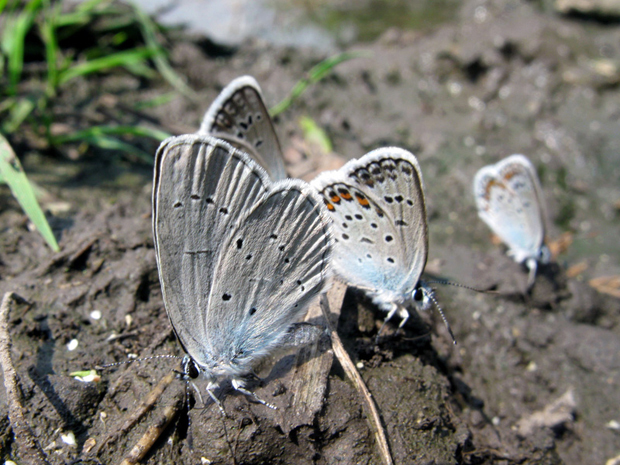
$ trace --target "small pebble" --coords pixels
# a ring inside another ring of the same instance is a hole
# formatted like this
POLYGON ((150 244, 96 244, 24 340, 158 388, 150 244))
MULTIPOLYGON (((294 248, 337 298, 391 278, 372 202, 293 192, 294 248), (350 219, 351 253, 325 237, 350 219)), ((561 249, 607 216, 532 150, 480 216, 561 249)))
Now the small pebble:
POLYGON ((615 430, 616 431, 620 431, 620 422, 619 422, 616 420, 610 420, 605 426, 609 429, 615 430))
POLYGON ((62 434, 61 435, 61 440, 66 444, 72 447, 76 445, 76 439, 74 433, 71 431, 66 432, 68 433, 62 434))

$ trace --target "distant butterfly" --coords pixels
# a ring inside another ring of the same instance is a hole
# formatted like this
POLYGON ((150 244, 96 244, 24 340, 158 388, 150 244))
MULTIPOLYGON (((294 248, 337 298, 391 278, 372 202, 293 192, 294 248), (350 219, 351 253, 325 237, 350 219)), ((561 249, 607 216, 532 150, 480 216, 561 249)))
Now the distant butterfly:
POLYGON ((473 188, 478 210, 478 215, 509 248, 508 254, 518 263, 524 263, 529 270, 528 287, 533 284, 538 263, 548 263, 550 259, 549 249, 543 244, 545 238, 544 215, 544 202, 540 185, 534 168, 529 160, 523 155, 512 155, 495 164, 484 167, 478 171, 474 179, 473 188))
POLYGON ((199 131, 200 134, 207 134, 225 140, 233 146, 246 152, 266 170, 273 181, 281 180, 287 177, 284 165, 284 161, 278 138, 258 84, 255 79, 250 76, 243 76, 234 80, 225 87, 210 107, 205 115, 199 131))
MULTIPOLYGON (((364 290, 377 306, 387 313, 386 322, 396 314, 401 318, 400 327, 404 325, 409 316, 408 308, 413 307, 418 310, 427 310, 435 300, 432 289, 419 280, 427 261, 428 247, 428 235, 423 182, 419 165, 414 155, 400 148, 390 147, 374 150, 358 160, 352 160, 338 170, 321 173, 311 184, 320 193, 333 221, 335 243, 333 260, 335 272, 349 284, 364 290)), ((437 306, 449 330, 441 309, 437 306)))
POLYGON ((244 378, 260 358, 295 337, 296 323, 304 314, 311 300, 324 290, 329 277, 332 242, 329 222, 322 202, 309 185, 299 180, 288 180, 272 183, 263 169, 247 155, 221 140, 201 135, 185 135, 164 140, 157 152, 153 192, 153 232, 158 269, 165 307, 175 332, 186 354, 183 364, 185 373, 194 379, 201 373, 208 381, 207 391, 214 401, 222 408, 213 392, 222 380, 230 379, 235 389, 268 405, 245 388, 244 378))

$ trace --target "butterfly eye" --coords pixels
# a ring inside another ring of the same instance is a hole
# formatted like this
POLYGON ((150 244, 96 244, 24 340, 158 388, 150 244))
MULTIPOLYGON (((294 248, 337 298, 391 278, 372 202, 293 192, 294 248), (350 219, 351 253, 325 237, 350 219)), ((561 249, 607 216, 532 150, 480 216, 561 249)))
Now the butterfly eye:
POLYGON ((424 294, 421 288, 416 288, 413 294, 413 299, 418 302, 422 301, 424 296, 424 294))
POLYGON ((186 367, 186 374, 192 379, 196 379, 199 375, 199 370, 194 361, 190 360, 186 367))

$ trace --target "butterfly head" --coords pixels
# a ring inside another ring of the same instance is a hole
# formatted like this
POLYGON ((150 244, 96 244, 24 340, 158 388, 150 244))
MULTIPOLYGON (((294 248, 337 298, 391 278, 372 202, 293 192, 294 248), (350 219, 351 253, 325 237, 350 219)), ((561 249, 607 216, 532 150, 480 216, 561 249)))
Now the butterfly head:
POLYGON ((551 258, 551 253, 549 248, 545 245, 542 245, 538 253, 537 261, 542 264, 546 264, 550 262, 552 257, 551 258))
POLYGON ((426 282, 419 282, 417 286, 412 293, 412 301, 417 311, 418 310, 427 310, 434 306, 439 313, 452 339, 454 344, 456 344, 456 339, 439 303, 435 297, 434 291, 426 282))
POLYGON ((183 359, 182 364, 182 368, 184 376, 186 376, 191 379, 197 379, 200 374, 200 368, 194 360, 187 355, 183 359))
POLYGON ((411 300, 416 310, 423 311, 427 310, 431 308, 433 303, 433 296, 434 294, 432 288, 423 283, 419 283, 417 287, 413 290, 411 296, 411 300))

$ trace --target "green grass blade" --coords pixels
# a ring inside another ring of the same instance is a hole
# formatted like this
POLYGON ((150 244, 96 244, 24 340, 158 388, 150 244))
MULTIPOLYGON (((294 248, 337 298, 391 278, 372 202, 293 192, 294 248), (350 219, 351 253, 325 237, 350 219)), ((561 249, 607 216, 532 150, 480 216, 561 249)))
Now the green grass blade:
POLYGON ((111 136, 121 136, 146 137, 154 139, 160 142, 171 136, 167 132, 141 126, 94 126, 87 129, 70 134, 61 136, 57 136, 52 139, 53 145, 58 145, 70 142, 75 142, 82 141, 104 149, 120 151, 130 154, 142 161, 149 164, 153 165, 153 155, 145 152, 132 145, 111 136))
POLYGON ((9 115, 2 124, 2 131, 7 134, 13 133, 33 111, 35 107, 35 101, 30 98, 21 98, 15 102, 9 110, 9 115))
POLYGON ((142 126, 92 126, 90 128, 65 135, 55 137, 53 142, 62 144, 63 143, 79 141, 89 137, 95 137, 101 135, 117 135, 122 136, 145 137, 151 138, 160 142, 172 136, 164 131, 142 126))
POLYGON ((176 92, 170 92, 165 94, 159 95, 150 99, 138 102, 133 105, 134 110, 142 110, 148 108, 153 108, 168 103, 173 100, 176 96, 176 92))
POLYGON ((311 144, 319 148, 322 153, 327 154, 331 153, 333 150, 333 146, 328 136, 324 130, 318 126, 312 118, 306 116, 302 116, 299 121, 299 125, 302 130, 305 140, 311 144))
MULTIPOLYGON (((76 5, 70 11, 58 15, 56 19, 56 24, 58 28, 61 28, 73 26, 82 26, 92 21, 93 17, 98 14, 104 14, 107 7, 110 2, 106 0, 94 0, 90 1, 85 1, 76 5)), ((58 6, 62 5, 59 1, 58 6)))
POLYGON ((130 66, 139 63, 152 56, 152 51, 144 48, 135 48, 137 49, 120 52, 103 57, 90 60, 86 62, 75 65, 64 71, 59 74, 58 81, 60 85, 64 84, 74 78, 110 69, 121 66, 130 66))
POLYGON ((147 47, 155 53, 152 58, 157 69, 165 80, 182 94, 190 98, 196 98, 197 96, 194 90, 189 87, 178 74, 174 72, 168 61, 164 50, 157 41, 156 34, 156 27, 149 17, 141 8, 134 6, 137 19, 140 25, 143 37, 147 47))
POLYGON ((117 151, 132 155, 141 161, 150 165, 154 164, 153 154, 149 154, 130 144, 110 136, 100 135, 95 136, 84 136, 83 141, 92 145, 107 150, 117 151))
POLYGON ((3 38, 3 48, 8 56, 9 90, 9 94, 14 95, 22 73, 24 56, 25 37, 32 26, 34 22, 36 15, 40 8, 42 0, 31 0, 26 6, 23 11, 14 17, 8 18, 3 38))
POLYGON ((142 77, 146 79, 153 79, 157 77, 157 72, 146 63, 148 62, 140 62, 136 63, 130 63, 123 66, 133 75, 142 77))
POLYGON ((287 97, 270 109, 270 115, 273 117, 288 109, 293 102, 311 85, 321 80, 336 66, 341 63, 355 58, 366 57, 370 56, 370 53, 361 51, 363 52, 344 52, 328 58, 324 60, 312 68, 308 73, 308 77, 304 78, 297 82, 287 97))
POLYGON ((48 244, 53 251, 59 251, 59 247, 45 216, 37 201, 32 188, 22 168, 20 163, 8 141, 0 134, 0 174, 9 186, 14 196, 24 211, 48 244))
POLYGON ((45 10, 44 17, 41 23, 40 28, 41 37, 45 47, 47 67, 47 87, 46 91, 48 96, 54 96, 58 83, 58 64, 59 48, 56 33, 56 27, 55 22, 60 4, 54 7, 49 4, 49 0, 45 0, 45 10))
POLYGON ((144 11, 136 5, 133 5, 136 15, 147 48, 153 52, 152 59, 157 69, 164 79, 177 90, 188 98, 195 99, 197 95, 172 68, 169 63, 164 49, 160 46, 156 38, 156 30, 155 25, 144 11))

